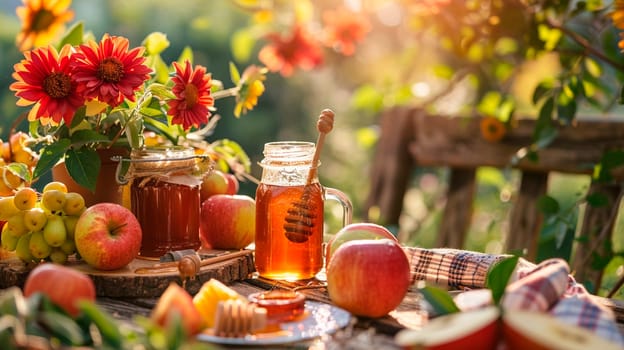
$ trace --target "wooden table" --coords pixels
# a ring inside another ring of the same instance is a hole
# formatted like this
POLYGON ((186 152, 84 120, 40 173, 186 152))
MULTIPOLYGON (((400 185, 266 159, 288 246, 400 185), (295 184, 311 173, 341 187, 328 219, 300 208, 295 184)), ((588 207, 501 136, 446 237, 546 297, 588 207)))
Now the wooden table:
MULTIPOLYGON (((408 293, 400 305, 386 316, 378 319, 370 319, 353 317, 351 325, 331 335, 317 339, 295 343, 285 344, 281 348, 304 349, 314 348, 320 344, 324 345, 323 349, 340 349, 344 348, 359 349, 401 349, 394 342, 394 335, 399 331, 406 328, 419 328, 426 322, 428 313, 423 307, 420 296, 415 286, 408 293)), ((116 298, 99 298, 98 303, 115 317, 125 322, 131 322, 132 317, 138 314, 148 316, 157 299, 151 298, 122 299, 116 298)), ((269 281, 254 277, 234 282, 228 285, 241 294, 246 296, 254 292, 278 288, 292 289, 299 286, 304 286, 308 282, 293 283, 269 281)), ((621 330, 624 334, 624 301, 596 297, 598 301, 614 310, 621 330)), ((324 287, 314 289, 298 289, 310 300, 331 303, 324 287)), ((236 347, 228 346, 228 349, 236 347)))
MULTIPOLYGON (((415 289, 408 293, 401 305, 387 316, 377 319, 352 318, 352 324, 326 337, 294 343, 284 344, 282 348, 307 349, 321 343, 329 345, 324 348, 333 348, 382 349, 400 349, 394 342, 394 336, 398 331, 407 327, 419 327, 426 319, 426 313, 420 307, 420 297, 415 289)), ((156 303, 157 298, 120 298, 100 297, 96 302, 117 319, 131 323, 133 318, 137 315, 148 316, 156 303)), ((265 280, 255 277, 230 283, 229 286, 241 294, 246 296, 252 293, 277 288, 286 288, 290 289, 307 284, 309 282, 293 283, 277 282, 265 280)), ((324 287, 312 289, 297 289, 305 294, 308 301, 309 300, 331 303, 324 287)), ((236 348, 228 345, 227 349, 236 348)))
MULTIPOLYGON (((344 348, 361 349, 400 349, 394 342, 394 335, 399 331, 406 328, 417 329, 427 322, 428 314, 415 285, 408 293, 401 304, 386 316, 378 319, 352 318, 352 324, 331 335, 295 343, 286 344, 283 348, 306 349, 317 346, 324 349, 340 349, 344 348)), ((292 283, 267 280, 256 276, 253 270, 253 261, 250 254, 213 265, 208 271, 202 271, 202 277, 187 285, 189 292, 194 295, 202 282, 210 278, 220 279, 239 293, 246 296, 255 292, 279 288, 284 289, 293 289, 299 287, 298 290, 305 294, 308 300, 326 303, 330 303, 325 287, 304 289, 300 287, 310 285, 317 286, 322 283, 318 281, 292 283)), ((141 293, 135 296, 103 295, 109 289, 99 289, 97 303, 115 318, 134 327, 133 319, 138 315, 148 316, 155 305, 160 294, 155 292, 151 296, 141 293)), ((21 285, 26 273, 18 268, 12 268, 10 263, 0 263, 1 282, 9 282, 5 277, 15 277, 14 285, 21 285)), ((624 301, 596 297, 599 302, 614 310, 621 330, 624 334, 624 301)), ((116 283, 122 283, 127 278, 114 275, 116 283)), ((167 284, 164 279, 157 287, 165 288, 167 284)))

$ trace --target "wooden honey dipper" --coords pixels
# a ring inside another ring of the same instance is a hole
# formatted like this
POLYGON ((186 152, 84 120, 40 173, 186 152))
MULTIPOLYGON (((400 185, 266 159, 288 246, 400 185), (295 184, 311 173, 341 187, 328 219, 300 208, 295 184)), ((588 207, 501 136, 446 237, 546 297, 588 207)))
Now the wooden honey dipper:
POLYGON ((215 316, 214 335, 221 337, 243 337, 247 335, 263 329, 267 326, 267 309, 259 307, 251 303, 237 299, 231 299, 218 302, 215 316))
POLYGON ((314 225, 314 219, 313 208, 310 207, 311 184, 313 179, 317 176, 317 171, 320 153, 324 143, 325 137, 333 128, 334 120, 334 112, 329 109, 325 109, 320 114, 316 126, 319 133, 314 153, 303 194, 299 200, 293 203, 291 208, 288 209, 284 227, 286 237, 293 242, 301 243, 307 241, 312 234, 312 229, 314 225))

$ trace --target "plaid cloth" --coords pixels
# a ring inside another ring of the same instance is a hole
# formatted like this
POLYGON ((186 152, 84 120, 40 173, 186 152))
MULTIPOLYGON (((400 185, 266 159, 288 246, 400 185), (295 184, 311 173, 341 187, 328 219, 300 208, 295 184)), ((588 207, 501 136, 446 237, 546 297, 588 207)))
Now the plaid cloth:
POLYGON ((505 256, 499 255, 495 255, 452 249, 425 249, 414 247, 404 247, 404 251, 407 253, 411 268, 412 282, 423 280, 430 283, 447 287, 460 288, 481 288, 485 287, 485 282, 488 271, 493 264, 505 258, 505 256))
MULTIPOLYGON (((549 259, 537 265, 520 258, 519 261, 507 287, 501 305, 507 310, 531 310, 539 312, 548 312, 563 322, 585 328, 604 338, 624 347, 624 337, 619 330, 613 312, 593 299, 584 287, 576 282, 570 274, 568 264, 562 259, 549 259)), ((403 247, 410 261, 412 282, 423 280, 437 285, 455 288, 484 288, 488 271, 493 265, 509 256, 488 254, 452 249, 425 249, 414 247, 403 247)))

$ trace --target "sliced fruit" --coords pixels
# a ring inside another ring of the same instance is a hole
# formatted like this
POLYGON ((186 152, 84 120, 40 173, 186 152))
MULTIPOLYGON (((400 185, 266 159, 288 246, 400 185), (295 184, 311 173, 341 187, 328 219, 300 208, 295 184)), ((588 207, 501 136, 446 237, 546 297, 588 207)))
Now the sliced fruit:
POLYGON ((423 349, 434 350, 471 349, 492 350, 496 349, 498 340, 500 311, 497 307, 492 306, 486 308, 470 311, 453 313, 434 318, 425 325, 422 329, 416 330, 404 330, 397 333, 395 340, 398 345, 405 349, 423 349))
POLYGON ((565 323, 558 319, 548 314, 530 311, 509 311, 504 314, 503 319, 503 333, 507 349, 512 350, 522 350, 526 349, 545 350, 570 350, 593 349, 608 350, 622 349, 618 345, 603 338, 582 327, 565 323))
POLYGON ((233 299, 247 300, 243 296, 238 293, 218 280, 214 279, 211 279, 204 283, 197 294, 193 297, 193 303, 200 314, 205 325, 210 328, 214 326, 218 302, 233 299))

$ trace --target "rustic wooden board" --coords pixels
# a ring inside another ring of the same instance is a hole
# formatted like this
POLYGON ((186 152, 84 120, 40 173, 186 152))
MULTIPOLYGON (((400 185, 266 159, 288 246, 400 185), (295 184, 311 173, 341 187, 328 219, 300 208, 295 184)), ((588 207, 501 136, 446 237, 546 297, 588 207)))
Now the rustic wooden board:
MULTIPOLYGON (((147 298, 160 296, 171 282, 181 283, 182 281, 177 271, 169 271, 161 273, 155 273, 139 274, 134 271, 137 269, 151 266, 157 262, 141 259, 136 259, 127 266, 121 269, 113 271, 98 271, 80 261, 70 261, 65 265, 87 273, 94 282, 98 297, 130 298, 147 298)), ((238 255, 224 261, 201 267, 199 272, 195 278, 186 281, 186 289, 191 293, 196 293, 203 284, 211 278, 215 278, 227 283, 247 278, 254 271, 253 252, 249 250, 242 255, 238 255)), ((7 288, 13 286, 23 287, 25 280, 32 267, 14 258, 5 260, 0 260, 0 288, 7 288)), ((202 251, 201 254, 228 254, 223 251, 202 251)))

